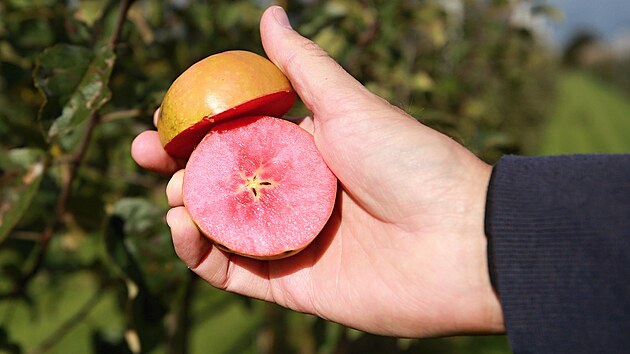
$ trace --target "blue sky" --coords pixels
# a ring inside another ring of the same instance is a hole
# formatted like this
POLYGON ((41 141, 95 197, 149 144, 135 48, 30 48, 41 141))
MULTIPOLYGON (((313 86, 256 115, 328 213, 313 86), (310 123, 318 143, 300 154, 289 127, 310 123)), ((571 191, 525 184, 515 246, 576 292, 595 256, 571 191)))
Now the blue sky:
POLYGON ((564 21, 558 23, 552 24, 552 35, 556 43, 565 44, 577 30, 584 28, 592 30, 603 39, 607 40, 611 40, 623 34, 630 35, 630 0, 547 0, 546 2, 562 10, 564 14, 564 21))

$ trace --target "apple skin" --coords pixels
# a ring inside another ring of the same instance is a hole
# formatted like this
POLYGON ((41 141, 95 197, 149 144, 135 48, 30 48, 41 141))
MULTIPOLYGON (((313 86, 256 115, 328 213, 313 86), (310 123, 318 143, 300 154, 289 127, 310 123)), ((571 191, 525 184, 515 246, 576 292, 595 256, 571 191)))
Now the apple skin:
POLYGON ((161 106, 157 124, 160 140, 165 149, 171 156, 182 159, 186 159, 212 126, 223 120, 246 116, 266 115, 280 117, 288 111, 295 101, 296 95, 289 81, 275 65, 265 58, 254 53, 245 51, 227 51, 210 56, 194 64, 177 78, 166 93, 161 106))

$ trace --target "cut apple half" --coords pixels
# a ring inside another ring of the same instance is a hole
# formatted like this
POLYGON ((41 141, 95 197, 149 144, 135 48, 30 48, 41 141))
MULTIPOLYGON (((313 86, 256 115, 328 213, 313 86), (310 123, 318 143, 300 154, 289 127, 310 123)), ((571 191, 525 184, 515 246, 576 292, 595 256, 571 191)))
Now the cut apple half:
POLYGON ((203 139, 191 155, 186 166, 183 185, 184 203, 192 219, 203 234, 225 250, 257 259, 276 259, 289 256, 303 249, 315 239, 327 222, 335 204, 337 181, 316 148, 312 135, 293 123, 277 118, 264 116, 234 119, 215 125, 203 139))

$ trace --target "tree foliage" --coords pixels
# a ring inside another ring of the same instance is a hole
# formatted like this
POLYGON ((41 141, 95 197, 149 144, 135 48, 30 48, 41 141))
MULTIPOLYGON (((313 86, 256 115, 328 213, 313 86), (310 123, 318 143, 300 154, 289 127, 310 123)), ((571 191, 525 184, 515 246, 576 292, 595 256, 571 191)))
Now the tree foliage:
MULTIPOLYGON (((136 134, 151 127, 151 116, 171 82, 188 66, 207 55, 230 49, 243 49, 263 53, 258 31, 259 17, 270 1, 214 1, 174 0, 102 1, 6 0, 0 6, 0 350, 10 352, 92 352, 332 353, 371 352, 410 353, 424 349, 433 352, 505 352, 505 339, 465 337, 445 340, 405 340, 367 335, 315 318, 215 290, 201 282, 176 258, 163 216, 167 208, 163 192, 166 180, 141 170, 130 158, 130 143, 136 134)), ((529 152, 552 93, 553 63, 531 28, 514 24, 511 17, 521 1, 336 0, 332 1, 281 0, 295 28, 325 48, 338 62, 366 86, 426 124, 449 134, 490 163, 505 152, 529 152)), ((302 115, 308 112, 300 103, 289 114, 302 115)))

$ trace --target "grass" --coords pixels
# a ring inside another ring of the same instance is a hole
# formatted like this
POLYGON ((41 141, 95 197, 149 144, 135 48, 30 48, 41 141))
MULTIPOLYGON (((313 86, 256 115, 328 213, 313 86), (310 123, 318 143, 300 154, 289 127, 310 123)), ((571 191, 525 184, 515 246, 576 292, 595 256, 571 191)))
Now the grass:
POLYGON ((630 153, 630 98, 612 86, 581 72, 565 72, 561 77, 558 89, 557 103, 544 130, 538 154, 545 155, 581 153, 630 153))

